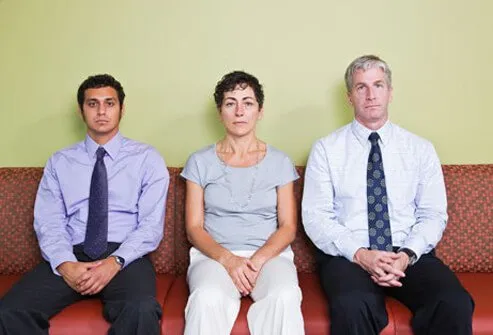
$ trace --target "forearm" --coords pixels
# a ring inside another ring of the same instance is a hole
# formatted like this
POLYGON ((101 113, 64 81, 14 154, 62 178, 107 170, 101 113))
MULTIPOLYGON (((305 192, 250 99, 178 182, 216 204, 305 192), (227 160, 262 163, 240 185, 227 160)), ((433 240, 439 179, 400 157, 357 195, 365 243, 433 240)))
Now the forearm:
POLYGON ((331 245, 335 246, 340 254, 350 261, 352 261, 357 250, 364 246, 356 242, 356 238, 351 230, 339 223, 337 221, 334 214, 328 213, 318 213, 305 210, 303 212, 303 220, 305 231, 314 244, 321 250, 326 253, 329 253, 331 245))
POLYGON ((333 248, 335 247, 339 254, 352 261, 355 253, 362 245, 357 243, 351 230, 338 221, 338 214, 336 208, 336 194, 325 149, 319 140, 314 146, 307 163, 302 204, 302 217, 305 230, 308 236, 317 247, 324 252, 330 254, 334 252, 333 248))
POLYGON ((164 162, 160 156, 154 155, 153 160, 149 162, 148 170, 143 179, 141 193, 138 202, 138 226, 131 232, 127 236, 120 246, 113 254, 125 258, 125 266, 153 251, 158 247, 164 233, 164 221, 169 183, 169 174, 164 162))
POLYGON ((132 263, 133 261, 146 255, 153 251, 158 247, 163 235, 164 228, 163 225, 163 221, 159 222, 155 221, 140 222, 136 229, 127 235, 127 237, 121 244, 118 249, 113 252, 112 255, 117 255, 123 257, 125 260, 125 267, 132 263))
POLYGON ((414 202, 416 206, 415 211, 416 222, 413 226, 408 236, 403 242, 403 247, 407 247, 415 252, 418 258, 425 253, 436 247, 442 236, 445 229, 448 217, 447 212, 447 208, 446 191, 441 166, 437 156, 431 146, 428 151, 428 155, 423 158, 420 177, 414 202))
POLYGON ((272 258, 278 255, 283 251, 294 241, 296 234, 296 228, 294 225, 292 226, 283 225, 276 230, 276 232, 271 235, 264 245, 255 252, 251 258, 254 263, 261 266, 266 262, 272 258))
POLYGON ((444 230, 446 226, 446 221, 443 219, 441 220, 437 218, 436 220, 425 220, 419 221, 412 227, 411 231, 405 240, 403 241, 402 246, 410 249, 414 251, 419 259, 421 255, 430 251, 436 247, 442 236, 444 230))
POLYGON ((76 262, 77 260, 73 252, 73 247, 70 241, 70 238, 65 229, 61 228, 57 225, 51 225, 44 223, 39 222, 41 221, 35 219, 34 225, 42 256, 45 260, 49 262, 53 272, 57 275, 61 274, 57 271, 57 267, 61 264, 69 261, 76 262))
POLYGON ((197 226, 198 227, 188 228, 187 233, 188 239, 192 245, 204 254, 210 258, 213 259, 222 264, 224 264, 225 260, 233 254, 230 251, 219 244, 201 227, 197 226))

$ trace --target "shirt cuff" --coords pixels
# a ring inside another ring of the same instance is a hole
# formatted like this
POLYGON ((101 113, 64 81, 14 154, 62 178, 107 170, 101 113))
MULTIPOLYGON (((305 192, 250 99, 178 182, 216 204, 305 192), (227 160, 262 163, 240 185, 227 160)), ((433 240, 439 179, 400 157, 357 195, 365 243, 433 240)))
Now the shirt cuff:
POLYGON ((111 254, 110 256, 118 256, 122 257, 125 260, 123 268, 121 269, 125 268, 136 259, 142 257, 139 255, 137 255, 136 251, 132 249, 128 248, 124 248, 120 247, 111 254))
POLYGON ((68 261, 74 262, 78 261, 74 254, 71 252, 64 252, 66 253, 59 254, 55 257, 52 257, 49 262, 53 272, 55 275, 60 276, 62 275, 57 271, 57 267, 61 264, 68 261))
POLYGON ((359 244, 350 242, 349 241, 345 241, 339 245, 337 242, 336 245, 337 247, 343 256, 351 262, 355 261, 354 260, 354 256, 357 250, 364 247, 359 244))
POLYGON ((426 250, 426 245, 415 238, 416 239, 409 240, 404 242, 400 247, 401 248, 407 248, 411 250, 416 254, 416 256, 418 261, 421 256, 426 250))

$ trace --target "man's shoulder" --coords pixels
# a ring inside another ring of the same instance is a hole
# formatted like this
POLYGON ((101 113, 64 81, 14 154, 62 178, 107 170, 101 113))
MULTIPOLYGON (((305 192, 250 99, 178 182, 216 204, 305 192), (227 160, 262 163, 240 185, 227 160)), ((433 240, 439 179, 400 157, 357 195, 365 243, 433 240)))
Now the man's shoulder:
POLYGON ((84 145, 84 141, 81 141, 76 143, 58 150, 50 156, 49 160, 53 163, 55 163, 61 160, 65 160, 69 159, 74 158, 82 154, 87 152, 84 145))
POLYGON ((122 137, 122 141, 121 150, 124 154, 139 155, 149 156, 152 158, 156 158, 163 159, 163 158, 157 149, 153 146, 147 143, 139 141, 125 137, 122 137))
POLYGON ((393 140, 402 147, 407 148, 415 148, 418 150, 430 148, 434 148, 432 142, 427 139, 416 134, 396 124, 392 124, 393 132, 393 140))
POLYGON ((337 129, 325 136, 315 141, 315 145, 320 145, 324 147, 332 147, 336 146, 341 142, 346 142, 347 136, 351 135, 351 123, 343 126, 337 129))

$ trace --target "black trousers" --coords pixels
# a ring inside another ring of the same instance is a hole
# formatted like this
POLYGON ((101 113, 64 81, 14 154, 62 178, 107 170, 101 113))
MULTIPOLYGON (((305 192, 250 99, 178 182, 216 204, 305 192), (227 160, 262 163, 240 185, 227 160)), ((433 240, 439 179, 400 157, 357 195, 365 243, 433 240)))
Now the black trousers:
POLYGON ((317 249, 317 260, 322 287, 329 301, 329 309, 331 317, 330 334, 367 335, 378 335, 388 323, 388 318, 385 305, 385 296, 392 296, 412 310, 412 328, 415 335, 472 335, 472 316, 474 308, 474 302, 470 295, 463 287, 453 272, 432 252, 422 255, 416 264, 406 269, 406 277, 401 279, 402 287, 398 288, 384 288, 374 283, 371 279, 369 274, 358 265, 349 261, 344 257, 328 255, 317 249))
MULTIPOLYGON (((69 305, 81 300, 91 298, 81 295, 66 284, 62 277, 55 275, 48 262, 43 262, 37 266, 12 287, 0 301, 0 334, 10 335, 25 334, 35 335, 39 334, 48 335, 49 319, 69 305)), ((104 304, 103 313, 106 320, 112 324, 108 334, 148 335, 160 334, 159 320, 161 316, 161 309, 155 298, 156 292, 156 282, 154 269, 149 259, 145 257, 134 261, 117 274, 100 293, 94 296, 100 298, 104 304)), ((74 246, 74 253, 78 260, 84 262, 92 261, 82 252, 82 246, 74 246)), ((100 258, 105 258, 117 249, 120 244, 114 243, 109 243, 108 251, 100 258)))

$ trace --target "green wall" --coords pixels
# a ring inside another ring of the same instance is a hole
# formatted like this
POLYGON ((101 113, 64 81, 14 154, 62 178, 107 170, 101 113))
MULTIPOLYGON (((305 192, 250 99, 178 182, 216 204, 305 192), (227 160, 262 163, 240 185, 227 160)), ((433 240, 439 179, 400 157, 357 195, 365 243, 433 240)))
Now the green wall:
POLYGON ((42 166, 53 152, 81 139, 84 133, 83 125, 78 117, 75 93, 79 83, 89 75, 104 72, 111 73, 121 81, 127 93, 126 114, 122 122, 122 131, 126 136, 150 143, 158 148, 170 166, 182 166, 190 153, 223 136, 212 101, 213 87, 224 73, 237 69, 247 70, 259 77, 266 91, 265 117, 259 126, 259 137, 289 154, 297 164, 305 164, 312 142, 353 119, 346 101, 343 80, 344 69, 353 58, 366 53, 375 53, 388 61, 394 71, 394 100, 390 108, 391 119, 405 128, 431 140, 435 145, 443 163, 452 164, 493 163, 492 105, 493 91, 493 1, 485 0, 344 1, 336 0, 201 1, 43 0, 0 0, 0 166, 42 166))

